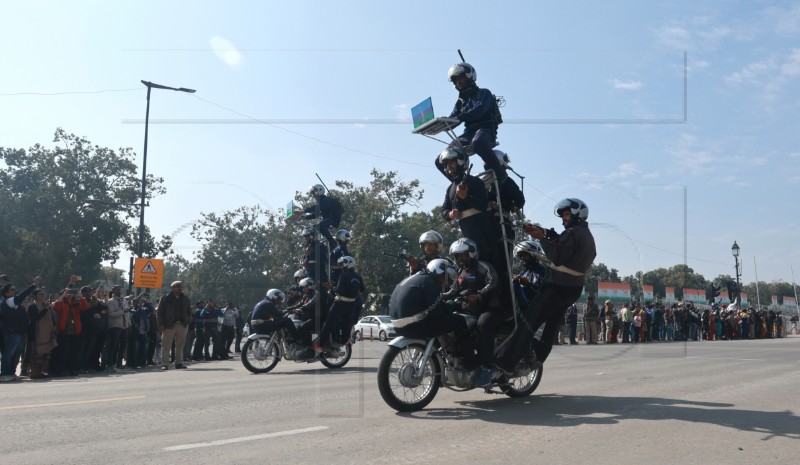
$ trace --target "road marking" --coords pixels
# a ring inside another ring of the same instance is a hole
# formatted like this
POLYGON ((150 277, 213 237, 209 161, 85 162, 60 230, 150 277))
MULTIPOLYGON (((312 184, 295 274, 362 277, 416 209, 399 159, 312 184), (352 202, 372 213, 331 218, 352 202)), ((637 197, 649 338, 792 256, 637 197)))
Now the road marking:
POLYGON ((718 360, 724 360, 745 361, 763 361, 762 359, 758 359, 738 358, 730 358, 708 357, 686 356, 688 357, 685 358, 692 359, 697 359, 718 360))
POLYGON ((120 397, 103 399, 99 399, 79 401, 73 401, 53 403, 35 404, 29 404, 12 406, 0 407, 0 411, 9 410, 31 408, 76 405, 108 402, 143 399, 146 397, 144 396, 132 396, 130 397, 120 397))
POLYGON ((290 430, 279 432, 250 436, 207 442, 188 444, 168 447, 164 449, 170 451, 184 450, 198 448, 215 446, 257 440, 298 434, 329 429, 327 426, 316 426, 302 429, 290 430))

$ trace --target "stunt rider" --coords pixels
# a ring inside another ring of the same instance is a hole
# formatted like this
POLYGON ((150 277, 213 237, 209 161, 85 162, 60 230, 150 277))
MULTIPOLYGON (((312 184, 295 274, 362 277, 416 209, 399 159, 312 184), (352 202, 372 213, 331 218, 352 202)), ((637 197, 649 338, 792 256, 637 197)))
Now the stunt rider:
POLYGON ((318 304, 319 295, 324 294, 316 291, 316 287, 314 281, 310 278, 305 278, 299 282, 303 289, 304 295, 302 301, 287 309, 295 314, 296 317, 303 321, 299 328, 300 338, 303 345, 307 346, 311 346, 311 336, 314 332, 317 323, 322 324, 327 313, 327 309, 318 304), (320 309, 319 313, 317 310, 318 306, 320 309))
POLYGON ((521 308, 526 308, 529 303, 533 300, 538 293, 542 285, 546 271, 546 267, 539 262, 539 257, 545 257, 544 252, 539 242, 535 240, 527 240, 519 243, 514 247, 514 253, 525 268, 522 272, 513 276, 514 287, 516 295, 519 297, 521 308))
POLYGON ((518 334, 508 358, 504 358, 500 366, 506 371, 511 371, 525 354, 532 340, 535 360, 531 360, 532 365, 538 366, 546 360, 553 346, 560 325, 564 320, 566 309, 580 297, 584 285, 585 277, 596 255, 595 241, 587 223, 589 208, 584 202, 576 198, 566 198, 556 204, 554 210, 555 215, 561 218, 565 230, 559 235, 552 230, 546 231, 540 227, 528 224, 523 229, 535 239, 539 240, 547 257, 552 264, 548 270, 543 284, 538 294, 530 303, 524 313, 525 319, 529 325, 518 334), (543 323, 544 329, 540 340, 534 340, 533 335, 543 323))
POLYGON ((331 275, 331 282, 335 284, 338 282, 339 276, 342 272, 342 268, 338 261, 341 257, 348 256, 352 256, 349 251, 347 245, 351 239, 351 233, 345 229, 341 229, 335 234, 336 245, 331 251, 330 258, 330 262, 332 266, 331 275))
POLYGON ((497 331, 507 317, 511 315, 510 310, 501 306, 498 292, 499 288, 499 279, 496 271, 489 262, 478 260, 479 250, 474 241, 462 237, 450 246, 450 253, 455 262, 459 266, 458 275, 450 290, 443 294, 443 298, 448 299, 458 296, 465 298, 464 309, 469 313, 478 317, 477 327, 479 335, 478 344, 478 357, 482 366, 477 383, 477 387, 485 387, 491 384, 492 376, 494 372, 492 365, 494 361, 494 339, 497 331))
POLYGON ((308 196, 314 199, 317 203, 307 208, 302 211, 304 219, 313 219, 319 216, 322 218, 318 225, 319 232, 326 238, 331 249, 336 248, 336 242, 330 232, 329 227, 338 228, 340 224, 342 215, 344 211, 341 202, 337 199, 325 194, 325 187, 320 184, 310 186, 307 192, 308 196))
MULTIPOLYGON (((502 232, 500 223, 504 221, 506 226, 505 230, 507 238, 512 245, 515 239, 515 234, 512 215, 519 211, 521 211, 525 204, 525 197, 518 184, 509 176, 504 179, 498 180, 499 188, 499 205, 498 202, 498 193, 495 188, 495 183, 491 182, 486 186, 489 211, 491 217, 494 230, 494 235, 499 241, 502 240, 502 232), (500 204, 502 207, 502 212, 500 209, 500 204)), ((510 160, 507 154, 499 149, 492 150, 498 161, 504 168, 508 167, 510 160)), ((505 254, 506 253, 502 243, 498 242, 498 254, 505 254)), ((498 271, 505 270, 505 264, 508 262, 504 262, 498 271)), ((485 163, 484 168, 489 169, 489 165, 485 163)))
POLYGON ((251 326, 255 334, 269 334, 281 328, 286 328, 295 343, 299 343, 301 339, 300 335, 293 322, 290 318, 283 316, 283 312, 278 307, 285 299, 284 293, 277 289, 270 289, 266 294, 263 300, 256 304, 251 316, 251 326))
MULTIPOLYGON (((450 146, 455 148, 464 145, 472 145, 475 152, 496 174, 501 181, 507 177, 506 169, 499 163, 492 150, 496 144, 498 125, 502 123, 502 119, 496 97, 487 89, 479 88, 476 84, 477 74, 475 68, 467 63, 459 63, 450 67, 448 71, 448 78, 459 92, 459 96, 449 117, 454 118, 465 124, 465 131, 450 146)), ((436 159, 436 167, 444 174, 444 167, 440 165, 441 160, 436 159)))
POLYGON ((337 342, 341 342, 340 332, 351 323, 356 301, 363 289, 363 279, 355 272, 356 260, 349 256, 340 257, 338 262, 342 270, 335 289, 336 297, 324 324, 319 333, 317 340, 312 343, 312 348, 317 352, 322 352, 333 334, 337 342))
POLYGON ((463 236, 474 241, 481 253, 484 260, 496 266, 493 254, 496 240, 490 217, 487 212, 488 206, 487 192, 482 180, 467 173, 468 158, 464 153, 452 148, 448 148, 441 153, 439 159, 443 165, 447 176, 452 182, 447 191, 441 209, 441 214, 445 220, 457 223, 463 236))
POLYGON ((421 234, 419 238, 419 244, 423 255, 418 258, 408 255, 405 258, 408 264, 410 275, 418 272, 424 269, 429 263, 435 259, 441 258, 440 255, 443 244, 443 238, 441 234, 434 230, 430 230, 421 234))
POLYGON ((287 299, 286 303, 287 307, 291 307, 297 303, 302 300, 303 292, 302 286, 299 285, 299 282, 306 277, 307 277, 304 269, 302 268, 296 271, 293 276, 295 284, 288 289, 287 295, 287 299))
POLYGON ((453 332, 461 349, 461 355, 466 365, 475 365, 474 349, 465 318, 453 312, 452 306, 448 305, 442 297, 442 290, 450 287, 457 277, 457 272, 450 262, 444 259, 438 258, 430 261, 425 268, 401 281, 392 292, 389 302, 389 313, 397 334, 410 338, 430 338, 453 332))

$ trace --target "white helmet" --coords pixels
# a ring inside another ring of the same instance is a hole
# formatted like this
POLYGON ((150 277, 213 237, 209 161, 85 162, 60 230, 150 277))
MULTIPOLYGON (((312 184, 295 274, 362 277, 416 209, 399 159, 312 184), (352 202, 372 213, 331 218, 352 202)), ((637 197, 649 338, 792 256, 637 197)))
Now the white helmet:
POLYGON ((440 153, 438 160, 441 165, 442 165, 446 175, 450 177, 461 176, 467 168, 468 162, 468 158, 465 153, 452 147, 449 147, 440 153), (450 160, 457 160, 457 167, 454 173, 447 169, 447 165, 450 160))
POLYGON ((419 238, 419 244, 421 245, 426 242, 434 243, 438 244, 439 248, 443 246, 443 238, 441 234, 434 230, 430 230, 423 233, 419 238))
POLYGON ((448 71, 448 78, 452 83, 455 77, 462 75, 464 75, 474 83, 476 82, 477 78, 477 74, 475 68, 471 65, 467 63, 463 62, 462 63, 458 63, 451 66, 448 71))
POLYGON ((351 240, 351 234, 348 230, 344 229, 341 229, 336 232, 335 239, 342 242, 347 242, 351 240))
POLYGON ((473 240, 466 238, 461 238, 451 244, 449 251, 450 255, 455 258, 457 262, 457 256, 463 253, 468 253, 471 259, 478 259, 478 251, 477 244, 473 240))
POLYGON ((446 275, 448 282, 454 282, 457 276, 457 271, 450 262, 444 259, 434 259, 429 262, 426 267, 428 272, 436 276, 446 275))
POLYGON ((314 286, 314 282, 312 278, 306 277, 299 282, 299 285, 303 287, 312 287, 314 286))
POLYGON ((554 208, 555 217, 561 217, 562 213, 568 209, 569 209, 574 219, 577 221, 583 220, 584 221, 588 218, 589 210, 587 205, 582 200, 575 198, 565 198, 557 203, 554 208))
POLYGON ((302 232, 302 236, 312 236, 314 235, 314 231, 313 228, 309 227, 305 227, 302 232))
POLYGON ((356 264, 356 260, 352 257, 350 256, 342 256, 344 257, 340 257, 337 261, 337 264, 341 265, 342 267, 347 269, 351 269, 355 268, 356 264))
POLYGON ((306 270, 301 268, 294 273, 294 278, 296 279, 300 278, 298 279, 306 278, 307 276, 306 270))
POLYGON ((514 248, 514 254, 515 256, 521 253, 525 253, 538 260, 546 259, 544 251, 539 242, 535 240, 528 240, 517 243, 514 248))
POLYGON ((498 160, 501 166, 505 167, 510 163, 510 159, 507 153, 497 149, 494 149, 493 151, 498 160))
POLYGON ((311 186, 310 186, 307 191, 307 195, 310 197, 314 197, 315 198, 325 193, 325 187, 320 184, 316 184, 311 186))
POLYGON ((281 290, 277 289, 270 289, 266 294, 266 299, 274 303, 279 303, 285 301, 285 294, 281 290))

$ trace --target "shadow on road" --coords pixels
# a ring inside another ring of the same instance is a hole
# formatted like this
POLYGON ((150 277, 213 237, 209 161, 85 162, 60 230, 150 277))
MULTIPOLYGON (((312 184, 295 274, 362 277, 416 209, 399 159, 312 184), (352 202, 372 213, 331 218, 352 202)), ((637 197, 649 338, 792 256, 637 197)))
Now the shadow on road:
POLYGON ((800 439, 800 418, 790 411, 771 412, 731 408, 734 404, 651 397, 617 397, 558 395, 552 394, 514 400, 506 398, 497 398, 490 400, 457 402, 464 407, 451 409, 431 409, 409 415, 416 418, 443 419, 478 417, 482 420, 496 423, 560 427, 568 427, 586 424, 615 424, 628 419, 647 420, 673 420, 722 426, 734 429, 765 434, 762 440, 778 437, 800 439))

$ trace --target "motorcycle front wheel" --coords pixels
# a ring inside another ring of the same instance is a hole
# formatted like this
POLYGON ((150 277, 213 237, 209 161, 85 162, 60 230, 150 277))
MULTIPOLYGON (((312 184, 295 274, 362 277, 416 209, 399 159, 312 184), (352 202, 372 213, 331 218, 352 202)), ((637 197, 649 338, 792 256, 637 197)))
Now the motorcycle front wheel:
POLYGON ((344 367, 350 359, 352 354, 352 344, 348 342, 347 344, 337 349, 333 349, 327 350, 323 353, 320 362, 327 367, 333 369, 344 367))
POLYGON ((542 377, 543 367, 540 366, 538 369, 532 371, 525 376, 507 378, 507 383, 503 384, 500 384, 500 389, 508 396, 514 398, 525 397, 533 393, 540 383, 542 377))
POLYGON ((270 339, 267 337, 260 337, 254 340, 248 339, 244 344, 241 351, 241 360, 245 368, 253 373, 260 374, 267 373, 276 366, 280 359, 280 353, 277 344, 273 344, 268 350, 270 339))
POLYGON ((441 384, 439 360, 434 356, 430 357, 423 368, 421 376, 417 377, 416 372, 423 355, 425 347, 419 344, 410 344, 403 349, 391 345, 381 360, 378 370, 378 386, 382 397, 388 405, 398 411, 404 412, 420 410, 429 404, 435 396, 441 384))

